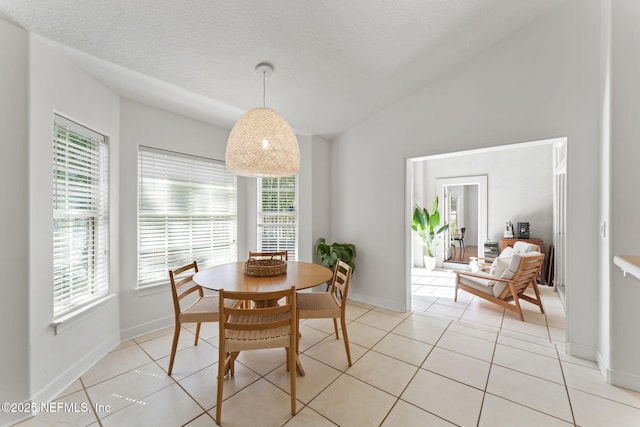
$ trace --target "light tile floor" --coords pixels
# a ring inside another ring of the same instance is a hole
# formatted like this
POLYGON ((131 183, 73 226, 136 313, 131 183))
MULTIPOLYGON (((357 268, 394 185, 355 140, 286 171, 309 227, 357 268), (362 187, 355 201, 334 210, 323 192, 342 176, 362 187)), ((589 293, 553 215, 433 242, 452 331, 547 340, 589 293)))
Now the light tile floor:
MULTIPOLYGON (((241 353, 237 364, 235 377, 225 380, 222 424, 226 426, 564 426, 640 426, 640 393, 606 384, 593 362, 569 356, 564 351, 565 318, 562 305, 551 288, 541 287, 546 314, 540 314, 536 307, 523 301, 526 322, 521 322, 515 314, 463 292, 459 293, 458 302, 453 302, 453 274, 445 271, 426 272, 417 268, 413 273, 413 312, 399 313, 355 302, 349 304, 347 313, 353 366, 348 368, 342 341, 332 336, 332 322, 328 320, 309 320, 302 322, 301 359, 307 375, 297 380, 298 414, 293 418, 289 411, 288 379, 282 350, 264 350, 241 353)), ((193 326, 183 332, 172 378, 166 374, 172 331, 168 328, 122 343, 59 396, 57 401, 101 407, 97 411, 42 413, 20 424, 24 426, 58 425, 125 426, 214 426, 217 358, 217 324, 203 325, 202 342, 193 347, 193 326)))

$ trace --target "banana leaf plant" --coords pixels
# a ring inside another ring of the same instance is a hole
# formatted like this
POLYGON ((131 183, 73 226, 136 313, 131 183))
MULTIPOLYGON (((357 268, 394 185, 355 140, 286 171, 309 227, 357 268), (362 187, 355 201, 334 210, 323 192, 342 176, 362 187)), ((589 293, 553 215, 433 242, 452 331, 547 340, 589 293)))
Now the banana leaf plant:
POLYGON ((440 226, 440 214, 438 210, 438 199, 436 196, 430 213, 426 208, 420 207, 416 202, 414 209, 411 228, 417 233, 417 237, 426 249, 427 256, 431 257, 435 256, 435 247, 439 241, 435 240, 437 236, 443 233, 448 229, 449 225, 447 224, 440 226))

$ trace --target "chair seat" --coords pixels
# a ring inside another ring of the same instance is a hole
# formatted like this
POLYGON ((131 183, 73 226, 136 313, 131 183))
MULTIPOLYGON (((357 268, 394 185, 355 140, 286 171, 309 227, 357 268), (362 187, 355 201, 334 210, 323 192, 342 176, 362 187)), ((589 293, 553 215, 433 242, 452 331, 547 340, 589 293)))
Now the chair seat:
MULTIPOLYGON (((484 273, 488 276, 486 279, 477 277, 467 276, 460 273, 459 279, 459 283, 470 287, 484 293, 488 295, 493 295, 493 288, 496 282, 489 277, 488 273, 484 273)), ((477 272, 473 274, 483 274, 483 272, 477 272)))
MULTIPOLYGON (((225 338, 225 347, 228 352, 233 352, 245 350, 265 349, 270 348, 288 347, 289 344, 290 326, 280 326, 282 327, 263 329, 239 330, 228 329, 225 338)), ((251 324, 263 324, 288 319, 289 317, 288 313, 282 313, 280 314, 249 316, 230 316, 228 322, 233 323, 250 325, 251 324)))
MULTIPOLYGON (((219 318, 219 299, 217 295, 213 296, 206 296, 198 298, 195 302, 181 312, 180 317, 181 322, 187 323, 198 322, 217 322, 219 318)), ((225 305, 230 307, 236 302, 232 301, 225 301, 225 305)))
POLYGON ((487 272, 483 271, 479 271, 472 274, 487 276, 487 278, 483 278, 464 275, 464 273, 460 274, 459 283, 473 288, 481 292, 498 297, 504 290, 508 286, 506 281, 496 281, 494 277, 487 272))
POLYGON ((297 306, 299 310, 299 318, 339 318, 341 315, 341 305, 333 293, 297 293, 297 306))

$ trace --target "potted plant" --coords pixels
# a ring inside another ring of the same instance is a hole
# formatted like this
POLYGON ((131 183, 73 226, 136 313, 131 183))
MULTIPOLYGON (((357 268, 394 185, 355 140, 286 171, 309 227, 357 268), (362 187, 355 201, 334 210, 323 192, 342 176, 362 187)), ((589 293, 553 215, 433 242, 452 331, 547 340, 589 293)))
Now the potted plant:
POLYGON ((436 196, 430 213, 426 208, 421 208, 416 202, 413 214, 411 227, 417 234, 418 240, 422 243, 426 250, 424 257, 425 267, 430 270, 434 269, 436 264, 435 247, 438 242, 437 237, 449 228, 448 224, 440 226, 440 215, 438 209, 438 199, 436 196))
POLYGON ((351 266, 352 270, 355 271, 355 264, 354 260, 356 256, 356 249, 354 244, 348 243, 333 243, 330 245, 326 244, 325 238, 319 238, 316 243, 315 252, 320 258, 323 264, 333 270, 335 269, 335 265, 338 259, 339 259, 351 266))

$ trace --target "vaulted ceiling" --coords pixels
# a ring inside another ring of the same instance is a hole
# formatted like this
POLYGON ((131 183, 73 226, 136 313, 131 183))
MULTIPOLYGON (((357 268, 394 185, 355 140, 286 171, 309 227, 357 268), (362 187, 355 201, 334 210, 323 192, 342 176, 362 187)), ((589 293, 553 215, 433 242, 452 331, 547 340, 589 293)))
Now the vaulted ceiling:
POLYGON ((412 92, 563 2, 559 0, 199 0, 190 1, 168 0, 0 0, 0 16, 32 32, 59 43, 84 68, 122 95, 166 109, 228 127, 246 110, 263 104, 262 80, 253 69, 262 61, 272 62, 276 71, 266 82, 266 105, 279 111, 297 131, 331 137, 361 122, 385 107, 412 92))

